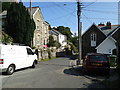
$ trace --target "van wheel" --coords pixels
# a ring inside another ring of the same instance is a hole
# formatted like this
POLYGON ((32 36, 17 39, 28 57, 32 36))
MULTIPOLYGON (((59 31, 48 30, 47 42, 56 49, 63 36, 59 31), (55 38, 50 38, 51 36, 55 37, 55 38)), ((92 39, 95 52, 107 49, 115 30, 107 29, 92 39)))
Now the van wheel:
POLYGON ((35 61, 34 61, 31 67, 31 68, 35 68, 35 61))
POLYGON ((14 73, 15 69, 14 65, 10 65, 8 68, 6 73, 9 75, 10 75, 14 73))

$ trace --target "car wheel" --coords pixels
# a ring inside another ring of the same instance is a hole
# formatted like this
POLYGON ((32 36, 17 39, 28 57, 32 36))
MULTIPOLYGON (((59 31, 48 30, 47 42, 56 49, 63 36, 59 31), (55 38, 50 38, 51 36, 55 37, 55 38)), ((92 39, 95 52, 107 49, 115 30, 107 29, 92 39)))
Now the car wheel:
POLYGON ((31 67, 34 68, 35 68, 35 61, 34 61, 31 67))
POLYGON ((15 70, 15 66, 14 65, 10 65, 8 68, 6 73, 9 75, 12 75, 13 74, 15 70))

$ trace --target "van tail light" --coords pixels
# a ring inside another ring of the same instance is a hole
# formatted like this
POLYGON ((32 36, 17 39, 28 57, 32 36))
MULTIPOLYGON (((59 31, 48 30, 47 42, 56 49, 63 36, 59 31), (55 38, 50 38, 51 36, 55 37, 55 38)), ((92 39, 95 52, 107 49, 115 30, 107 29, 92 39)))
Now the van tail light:
POLYGON ((5 60, 1 59, 0 60, 0 64, 3 64, 3 61, 5 60))

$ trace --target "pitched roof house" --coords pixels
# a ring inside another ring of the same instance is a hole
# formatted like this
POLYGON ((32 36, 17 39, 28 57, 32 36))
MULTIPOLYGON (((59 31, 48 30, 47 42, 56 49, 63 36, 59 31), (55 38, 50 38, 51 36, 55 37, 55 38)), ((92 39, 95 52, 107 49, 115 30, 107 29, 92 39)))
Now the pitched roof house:
MULTIPOLYGON (((48 31, 49 27, 49 24, 45 22, 43 17, 42 14, 42 13, 39 7, 32 7, 32 17, 35 23, 36 27, 36 28, 34 32, 33 45, 34 46, 37 48, 41 48, 41 49, 45 47, 46 47, 47 43, 49 36, 48 38, 49 34, 49 29, 48 31)), ((30 8, 28 8, 29 13, 30 12, 30 8)))
POLYGON ((58 41, 61 45, 63 50, 65 45, 66 47, 67 43, 67 37, 59 32, 59 31, 52 29, 54 30, 50 30, 49 33, 49 34, 53 36, 54 40, 58 41))
POLYGON ((118 32, 120 28, 119 25, 111 25, 111 23, 109 22, 107 22, 106 25, 100 23, 98 26, 94 24, 91 24, 93 25, 89 27, 88 30, 85 31, 82 36, 82 53, 83 59, 84 57, 87 53, 92 53, 90 52, 94 53, 92 52, 97 53, 112 54, 114 54, 113 51, 114 50, 116 49, 116 43, 118 38, 120 38, 120 36, 116 35, 115 32, 120 35, 120 32, 118 32))

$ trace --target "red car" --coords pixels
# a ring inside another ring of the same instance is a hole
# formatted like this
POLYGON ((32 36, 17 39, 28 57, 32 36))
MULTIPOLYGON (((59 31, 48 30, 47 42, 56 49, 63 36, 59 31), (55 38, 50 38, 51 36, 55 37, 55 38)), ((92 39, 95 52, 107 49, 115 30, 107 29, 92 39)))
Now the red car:
POLYGON ((97 71, 100 72, 98 71, 102 72, 106 72, 104 73, 109 74, 110 70, 110 66, 108 57, 106 55, 102 54, 92 53, 88 53, 85 58, 83 62, 83 72, 85 73, 89 71, 97 71))

